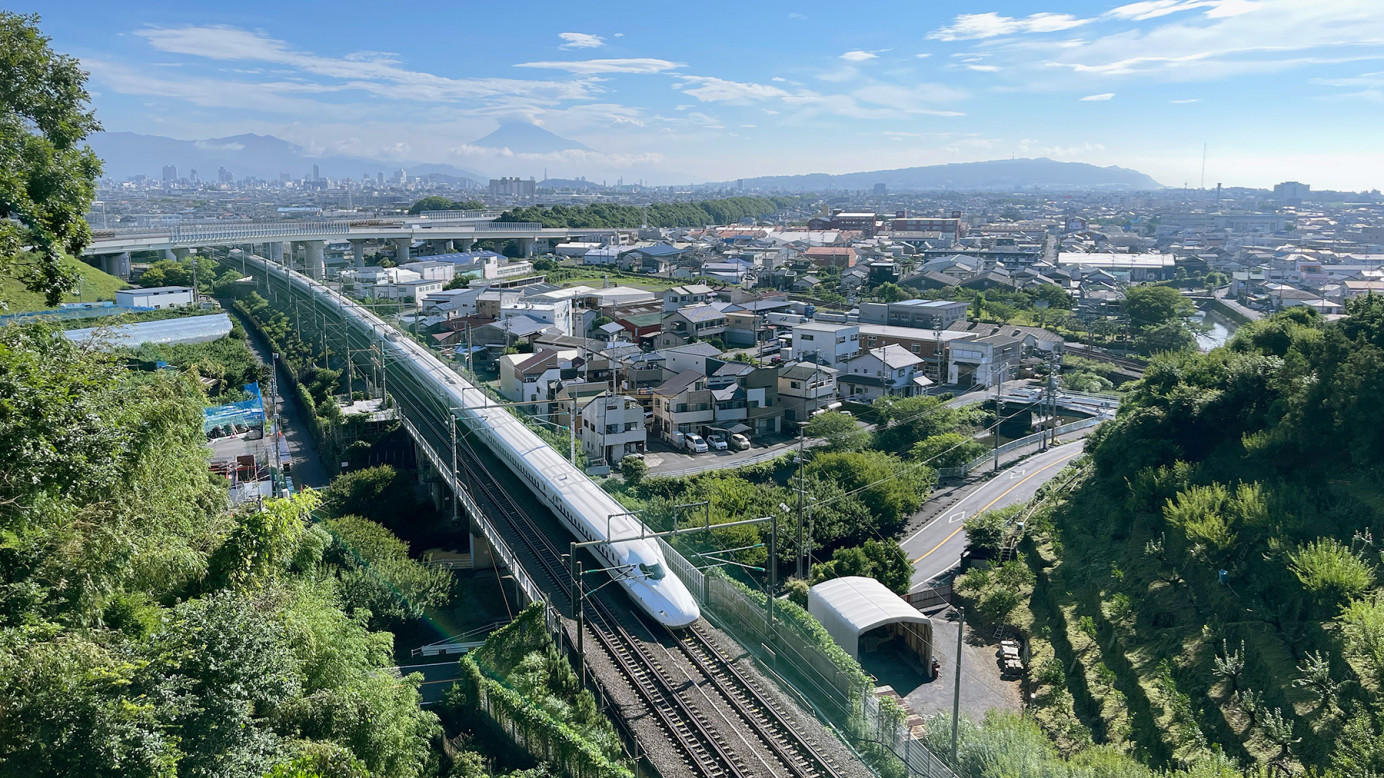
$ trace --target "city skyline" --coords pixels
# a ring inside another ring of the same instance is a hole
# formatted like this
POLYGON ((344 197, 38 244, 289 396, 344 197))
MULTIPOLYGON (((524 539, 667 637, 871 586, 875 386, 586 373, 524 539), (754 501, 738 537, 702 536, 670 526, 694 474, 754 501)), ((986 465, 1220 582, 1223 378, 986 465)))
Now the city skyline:
POLYGON ((1306 6, 1281 0, 1145 0, 1133 3, 990 3, 966 9, 882 8, 867 18, 846 17, 828 5, 764 8, 713 5, 688 15, 628 4, 527 14, 521 21, 495 7, 390 9, 345 2, 332 13, 249 1, 228 9, 149 2, 115 8, 81 1, 39 10, 56 48, 78 57, 90 72, 95 108, 106 129, 198 140, 254 132, 283 138, 319 154, 444 163, 495 173, 685 182, 818 172, 835 173, 1017 157, 1041 157, 1139 169, 1167 186, 1202 185, 1202 148, 1206 147, 1205 185, 1264 186, 1295 178, 1324 189, 1376 189, 1384 166, 1376 120, 1384 94, 1384 12, 1366 0, 1343 0, 1306 6), (591 148, 525 154, 467 145, 508 120, 530 121, 591 148))

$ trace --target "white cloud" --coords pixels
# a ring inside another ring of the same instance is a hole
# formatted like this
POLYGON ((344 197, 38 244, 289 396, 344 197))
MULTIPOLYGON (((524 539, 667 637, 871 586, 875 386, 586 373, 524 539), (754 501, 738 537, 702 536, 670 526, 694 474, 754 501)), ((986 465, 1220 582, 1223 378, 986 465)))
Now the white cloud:
POLYGON ((1115 97, 1115 93, 1102 93, 1100 94, 1088 95, 1080 98, 1079 101, 1092 102, 1098 102, 1109 101, 1115 97))
POLYGON ((547 61, 516 63, 514 67, 537 68, 563 70, 580 75, 587 75, 617 73, 646 74, 662 72, 682 67, 684 64, 661 59, 645 58, 628 58, 626 59, 601 59, 570 61, 547 61))
POLYGON ((575 32, 562 32, 557 36, 565 42, 558 48, 567 49, 592 48, 597 48, 606 44, 601 36, 592 34, 575 32))
POLYGON ((989 65, 967 64, 966 68, 973 71, 982 72, 998 72, 1002 69, 999 66, 989 65))
POLYGON ((294 50, 285 42, 260 33, 227 26, 186 26, 175 28, 150 27, 136 32, 156 50, 222 61, 247 61, 284 66, 300 73, 347 82, 338 86, 306 85, 305 89, 329 90, 341 88, 360 89, 382 97, 439 102, 520 95, 566 100, 588 98, 591 93, 590 85, 580 81, 561 82, 495 78, 457 79, 403 68, 395 55, 376 52, 357 52, 340 57, 327 57, 294 50))
POLYGON ((1204 8, 1208 9, 1205 15, 1209 18, 1218 18, 1236 15, 1256 10, 1260 4, 1251 0, 1143 0, 1111 9, 1105 15, 1109 17, 1139 21, 1143 21, 1176 13, 1204 8))
POLYGON ((678 75, 679 82, 674 87, 702 102, 724 102, 736 104, 747 104, 754 101, 779 98, 790 98, 792 94, 780 88, 763 84, 740 82, 705 76, 678 75))
POLYGON ((1200 101, 1196 98, 1191 98, 1189 99, 1174 99, 1169 101, 1170 103, 1175 104, 1187 104, 1196 103, 1200 101))
POLYGON ((914 55, 916 59, 923 59, 931 57, 933 53, 919 53, 914 55))
POLYGON ((1022 18, 1002 16, 994 12, 958 15, 951 25, 929 32, 928 37, 935 40, 950 41, 981 39, 1020 33, 1039 33, 1061 31, 1090 23, 1092 19, 1082 19, 1069 14, 1053 13, 1038 13, 1022 18))
POLYGON ((771 77, 771 81, 775 82, 786 83, 787 79, 781 77, 775 76, 776 77, 771 77))
POLYGON ((877 58, 877 54, 868 51, 860 50, 851 50, 840 55, 840 59, 852 62, 862 62, 877 58))

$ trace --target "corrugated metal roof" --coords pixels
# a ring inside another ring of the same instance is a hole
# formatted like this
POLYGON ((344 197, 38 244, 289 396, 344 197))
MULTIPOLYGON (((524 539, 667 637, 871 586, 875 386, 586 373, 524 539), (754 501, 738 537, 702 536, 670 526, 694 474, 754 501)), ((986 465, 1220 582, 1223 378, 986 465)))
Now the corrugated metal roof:
POLYGON ((808 597, 810 614, 819 620, 837 643, 853 657, 859 658, 858 641, 861 634, 889 623, 914 623, 929 624, 931 620, 877 580, 859 576, 848 576, 823 582, 811 588, 808 597))

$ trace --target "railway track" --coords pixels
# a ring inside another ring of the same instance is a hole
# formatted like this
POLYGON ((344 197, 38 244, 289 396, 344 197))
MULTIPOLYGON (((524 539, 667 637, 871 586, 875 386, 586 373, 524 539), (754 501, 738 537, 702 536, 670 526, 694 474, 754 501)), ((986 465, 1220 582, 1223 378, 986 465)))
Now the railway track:
MULTIPOLYGON (((796 778, 838 778, 840 773, 815 742, 801 735, 781 707, 717 649, 701 622, 679 632, 649 624, 633 609, 611 606, 605 592, 587 597, 586 630, 619 672, 626 684, 681 755, 691 775, 734 778, 787 775, 796 778)), ((458 436, 458 478, 491 518, 503 517, 542 573, 552 582, 554 599, 569 605, 570 575, 558 547, 486 465, 496 459, 486 450, 477 451, 464 434, 458 436)), ((446 418, 451 411, 429 392, 416 370, 428 366, 388 364, 382 366, 391 393, 410 414, 421 436, 438 452, 450 450, 451 441, 446 418)), ((378 338, 366 322, 343 321, 348 348, 368 349, 378 338)))

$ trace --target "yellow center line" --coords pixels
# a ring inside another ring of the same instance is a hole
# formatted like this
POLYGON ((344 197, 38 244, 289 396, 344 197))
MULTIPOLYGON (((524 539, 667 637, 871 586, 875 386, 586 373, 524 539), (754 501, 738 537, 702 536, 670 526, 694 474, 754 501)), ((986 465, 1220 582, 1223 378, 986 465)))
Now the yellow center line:
MULTIPOLYGON (((1052 467, 1062 463, 1081 452, 1080 448, 1067 455, 1036 470, 1014 484, 977 511, 975 515, 983 513, 1011 492, 1040 473, 1052 467)), ((912 564, 917 564, 944 545, 964 529, 964 523, 930 550, 913 560, 912 564)))

